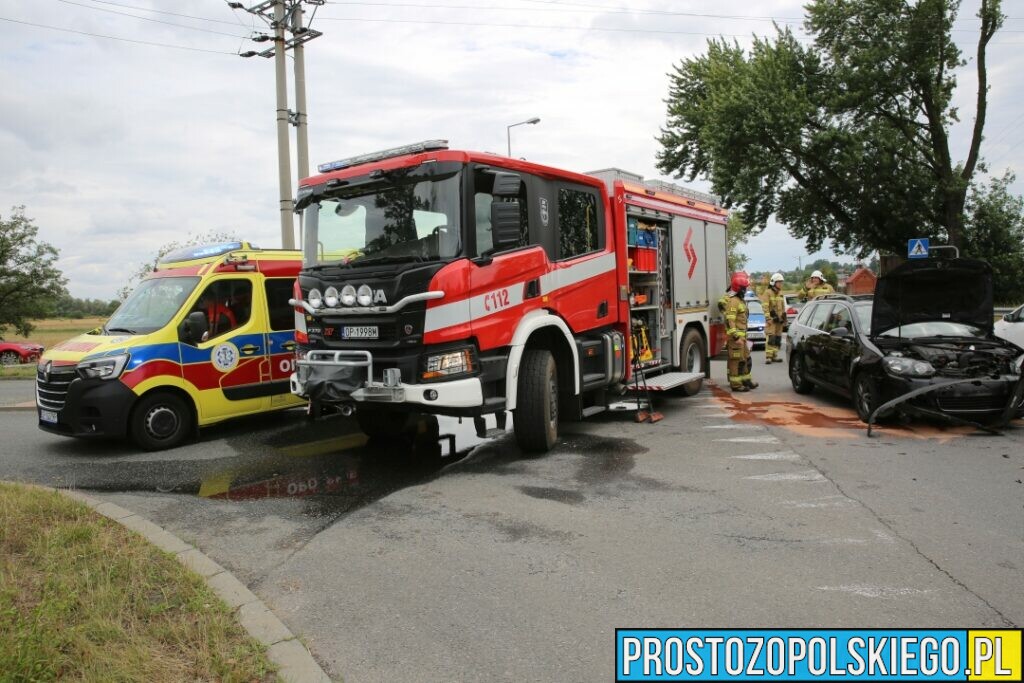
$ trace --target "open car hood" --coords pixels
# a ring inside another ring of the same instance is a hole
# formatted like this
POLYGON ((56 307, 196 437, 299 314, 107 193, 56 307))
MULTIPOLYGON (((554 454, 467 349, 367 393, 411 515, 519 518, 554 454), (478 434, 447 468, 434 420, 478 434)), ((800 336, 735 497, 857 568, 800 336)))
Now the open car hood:
POLYGON ((959 258, 946 260, 930 259, 908 261, 879 279, 876 286, 872 311, 871 331, 872 337, 902 325, 932 321, 949 321, 972 325, 984 330, 991 336, 994 324, 992 272, 988 262, 959 258))

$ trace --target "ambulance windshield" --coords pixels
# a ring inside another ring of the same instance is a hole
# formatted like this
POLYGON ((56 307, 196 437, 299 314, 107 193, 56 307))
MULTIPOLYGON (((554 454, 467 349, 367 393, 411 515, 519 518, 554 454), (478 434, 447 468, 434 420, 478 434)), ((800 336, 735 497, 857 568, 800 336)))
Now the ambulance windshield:
POLYGON ((404 174, 402 169, 375 176, 372 183, 360 183, 331 192, 305 210, 305 229, 316 238, 315 255, 311 241, 307 241, 305 260, 307 264, 339 262, 356 266, 373 262, 442 261, 456 257, 461 252, 459 189, 459 172, 439 175, 404 174))
POLYGON ((192 292, 199 281, 199 277, 159 277, 147 279, 140 283, 131 294, 114 313, 105 326, 104 331, 109 334, 148 334, 163 328, 181 307, 192 292))

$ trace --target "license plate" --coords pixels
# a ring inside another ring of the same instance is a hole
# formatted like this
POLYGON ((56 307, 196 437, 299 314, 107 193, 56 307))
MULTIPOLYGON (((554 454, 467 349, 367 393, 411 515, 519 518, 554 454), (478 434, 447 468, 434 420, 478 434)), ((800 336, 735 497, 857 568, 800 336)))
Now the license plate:
POLYGON ((378 326, 344 326, 341 331, 343 339, 378 339, 379 335, 378 326))
POLYGON ((57 412, 48 410, 41 409, 39 414, 41 422, 45 422, 55 424, 58 422, 58 417, 57 412))

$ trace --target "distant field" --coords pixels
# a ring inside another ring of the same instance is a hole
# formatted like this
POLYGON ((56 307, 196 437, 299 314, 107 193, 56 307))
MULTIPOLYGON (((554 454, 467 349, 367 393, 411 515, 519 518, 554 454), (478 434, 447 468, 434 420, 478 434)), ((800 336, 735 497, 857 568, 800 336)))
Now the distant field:
MULTIPOLYGON (((107 318, 92 317, 77 319, 46 319, 32 322, 35 328, 29 336, 25 337, 8 332, 5 336, 5 340, 14 342, 21 341, 31 341, 42 345, 47 349, 65 340, 93 329, 103 324, 107 318)), ((35 370, 35 364, 21 365, 0 367, 0 378, 34 378, 35 370)))

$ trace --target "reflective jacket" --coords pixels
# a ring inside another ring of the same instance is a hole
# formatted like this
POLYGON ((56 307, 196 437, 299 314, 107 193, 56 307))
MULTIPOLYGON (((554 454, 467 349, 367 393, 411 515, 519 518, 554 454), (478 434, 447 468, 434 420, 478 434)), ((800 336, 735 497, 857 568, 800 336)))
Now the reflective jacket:
POLYGON ((726 333, 730 339, 745 339, 748 319, 748 310, 742 298, 734 293, 731 293, 725 303, 726 333))

